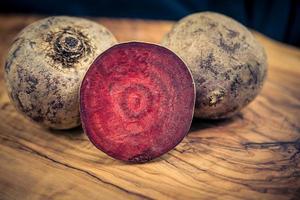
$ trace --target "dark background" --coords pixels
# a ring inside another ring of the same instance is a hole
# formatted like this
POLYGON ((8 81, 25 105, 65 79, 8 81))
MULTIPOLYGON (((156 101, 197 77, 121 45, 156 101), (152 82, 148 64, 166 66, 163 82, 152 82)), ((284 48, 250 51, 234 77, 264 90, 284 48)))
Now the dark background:
POLYGON ((300 47, 300 0, 0 0, 0 12, 3 14, 31 14, 54 15, 96 16, 103 17, 118 17, 132 18, 155 19, 177 20, 193 12, 206 11, 216 11, 232 17, 247 26, 277 40, 291 44, 300 47))

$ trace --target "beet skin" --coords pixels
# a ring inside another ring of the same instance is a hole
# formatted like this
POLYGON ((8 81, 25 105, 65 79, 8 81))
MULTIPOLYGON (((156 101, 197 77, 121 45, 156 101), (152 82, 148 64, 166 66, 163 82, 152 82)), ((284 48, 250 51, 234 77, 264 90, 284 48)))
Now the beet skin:
POLYGON ((152 44, 136 42, 130 42, 116 45, 107 50, 98 57, 91 66, 84 78, 80 91, 80 106, 81 118, 84 130, 95 146, 107 154, 117 159, 126 161, 139 163, 148 161, 162 155, 172 149, 182 140, 189 130, 193 116, 195 99, 195 86, 190 72, 186 66, 179 57, 169 50, 163 47, 152 44))

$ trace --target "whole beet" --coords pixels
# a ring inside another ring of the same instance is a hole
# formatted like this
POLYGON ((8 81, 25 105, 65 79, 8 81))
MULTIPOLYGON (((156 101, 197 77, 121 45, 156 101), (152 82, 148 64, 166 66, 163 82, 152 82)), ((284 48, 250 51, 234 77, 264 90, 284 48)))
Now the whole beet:
POLYGON ((213 119, 224 118, 232 116, 254 99, 261 89, 265 79, 267 71, 267 63, 266 54, 263 48, 246 27, 229 17, 219 14, 211 12, 203 12, 190 15, 180 20, 164 38, 162 44, 175 52, 184 60, 191 71, 196 85, 196 95, 195 116, 201 118, 208 118, 213 119))
POLYGON ((6 59, 5 70, 5 78, 9 95, 16 108, 33 120, 44 126, 59 129, 65 129, 75 127, 80 124, 79 107, 79 87, 85 73, 97 55, 116 43, 114 36, 104 27, 94 22, 79 18, 62 16, 43 19, 32 24, 23 29, 14 41, 6 59))

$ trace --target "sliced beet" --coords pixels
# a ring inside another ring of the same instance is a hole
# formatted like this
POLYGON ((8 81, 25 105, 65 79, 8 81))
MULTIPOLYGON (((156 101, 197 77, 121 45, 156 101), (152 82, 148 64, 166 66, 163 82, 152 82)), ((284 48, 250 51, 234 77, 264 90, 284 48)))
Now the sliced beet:
POLYGON ((133 162, 146 162, 159 156, 174 148, 184 137, 187 133, 190 127, 193 115, 195 99, 195 88, 193 80, 189 70, 180 58, 171 51, 163 47, 152 44, 136 42, 130 42, 116 45, 107 50, 96 59, 86 74, 81 86, 80 93, 80 106, 81 118, 84 130, 94 145, 107 154, 117 159, 133 162))

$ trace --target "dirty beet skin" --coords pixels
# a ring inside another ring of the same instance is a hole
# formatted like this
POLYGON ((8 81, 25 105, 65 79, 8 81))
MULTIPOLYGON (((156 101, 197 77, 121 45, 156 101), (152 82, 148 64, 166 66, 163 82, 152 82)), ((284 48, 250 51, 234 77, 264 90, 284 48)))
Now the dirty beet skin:
POLYGON ((8 93, 14 106, 22 113, 33 121, 45 127, 56 129, 67 129, 75 127, 80 124, 79 108, 79 101, 78 96, 80 85, 84 75, 91 64, 96 57, 105 50, 112 46, 117 42, 113 35, 103 26, 92 21, 80 18, 63 16, 47 18, 37 21, 26 27, 18 34, 13 43, 7 56, 5 64, 5 79, 8 93))
POLYGON ((163 47, 153 44, 133 42, 116 45, 107 50, 98 57, 91 66, 83 80, 80 91, 80 106, 81 118, 84 130, 95 146, 110 156, 120 160, 139 163, 146 162, 162 155, 172 149, 182 140, 189 130, 193 116, 195 99, 195 88, 191 74, 186 66, 179 57, 169 50, 163 47))
POLYGON ((208 12, 200 12, 185 17, 175 24, 172 30, 163 38, 162 45, 170 49, 179 55, 184 61, 192 72, 196 87, 195 117, 210 119, 218 119, 227 118, 233 116, 252 101, 254 100, 261 90, 267 75, 267 58, 263 46, 259 43, 248 29, 233 19, 218 13, 208 12))

